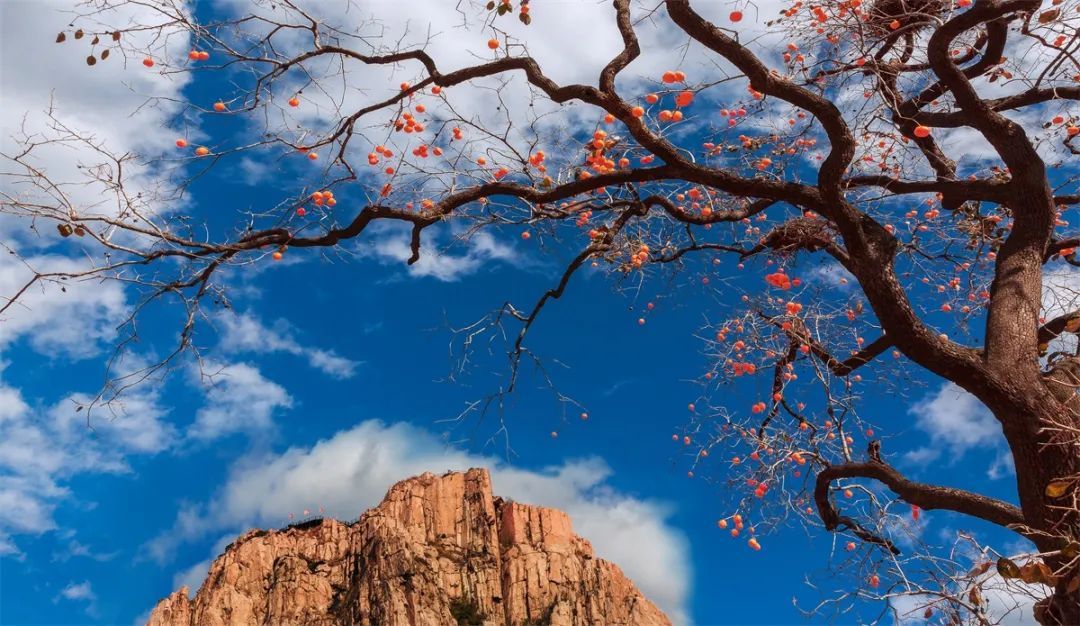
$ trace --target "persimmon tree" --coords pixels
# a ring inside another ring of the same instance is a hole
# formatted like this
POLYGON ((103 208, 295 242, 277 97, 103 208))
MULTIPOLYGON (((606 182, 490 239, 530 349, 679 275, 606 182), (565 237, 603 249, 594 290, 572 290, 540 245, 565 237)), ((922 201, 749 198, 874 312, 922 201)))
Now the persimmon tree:
POLYGON ((767 46, 741 35, 752 6, 732 1, 719 18, 706 19, 692 0, 665 0, 645 7, 614 0, 606 28, 616 29, 623 44, 590 82, 558 83, 529 53, 528 38, 508 35, 507 22, 529 25, 537 12, 557 9, 525 0, 457 5, 461 28, 490 38, 470 63, 448 69, 425 46, 326 23, 297 0, 252 0, 242 16, 198 20, 180 0, 149 3, 157 19, 144 23, 104 24, 108 11, 135 0, 94 0, 56 39, 61 46, 90 46, 86 64, 128 63, 133 71, 187 74, 222 91, 217 103, 187 103, 185 113, 217 116, 247 129, 248 143, 208 134, 179 138, 160 154, 120 154, 55 118, 50 134, 25 133, 18 153, 6 154, 3 214, 41 237, 63 237, 92 261, 83 271, 41 273, 4 300, 0 311, 16 307, 25 292, 46 281, 121 280, 143 295, 131 317, 154 301, 176 299, 187 313, 176 355, 195 349, 192 337, 208 303, 228 304, 222 273, 232 266, 352 251, 393 222, 410 230, 410 264, 422 259, 429 233, 448 228, 463 239, 485 231, 573 254, 556 284, 527 306, 506 305, 459 334, 466 349, 484 334, 508 329, 511 379, 499 393, 513 392, 522 360, 536 360, 527 333, 579 272, 606 271, 622 282, 678 271, 702 282, 730 275, 703 331, 708 366, 685 429, 673 437, 688 451, 692 472, 726 485, 735 503, 718 525, 760 550, 759 536, 793 519, 835 534, 857 584, 827 605, 863 598, 916 597, 919 614, 953 623, 989 621, 984 585, 1022 581, 1039 596, 1034 617, 1043 624, 1080 624, 1080 346, 1080 302, 1043 284, 1048 268, 1079 265, 1080 234, 1066 216, 1076 203, 1078 117, 1068 112, 1080 94, 1076 0, 856 0, 788 3, 766 23, 767 46), (973 395, 999 422, 1015 465, 1018 506, 950 484, 926 484, 905 476, 874 429, 902 430, 905 424, 876 424, 861 411, 860 388, 902 384, 904 372, 940 377, 973 395), (935 508, 974 518, 1028 538, 1038 551, 1016 562, 981 547, 973 572, 948 556, 904 548, 895 536, 901 521, 935 508), (245 212, 220 209, 211 220, 185 213, 178 199, 208 169, 234 167, 245 157, 311 173, 274 203, 245 212), (682 55, 671 52, 670 69, 648 77, 636 74, 642 24, 669 30, 710 65, 680 71, 682 55), (36 163, 36 153, 58 143, 85 152, 82 180, 62 181, 36 163), (132 191, 127 170, 134 162, 170 171, 168 188, 132 191), (765 378, 770 393, 749 399, 726 391, 742 377, 765 378), (391 89, 352 82, 369 67, 401 78, 391 89), (807 259, 828 259, 833 289, 805 273, 807 259), (163 55, 161 44, 181 32, 192 44, 182 57, 163 55), (454 94, 478 86, 489 90, 484 112, 454 94), (986 149, 979 159, 951 148, 959 136, 986 149), (514 100, 501 87, 517 80, 530 97, 514 100), (72 199, 75 188, 96 190, 93 204, 72 199))

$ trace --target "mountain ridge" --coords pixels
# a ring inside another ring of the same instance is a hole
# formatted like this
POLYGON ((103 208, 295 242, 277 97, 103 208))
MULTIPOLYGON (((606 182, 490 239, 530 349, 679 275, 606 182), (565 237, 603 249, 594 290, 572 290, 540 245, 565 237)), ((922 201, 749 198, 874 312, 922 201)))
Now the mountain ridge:
POLYGON ((488 470, 474 469, 437 476, 429 472, 394 484, 381 503, 350 523, 327 518, 307 520, 279 530, 250 529, 230 544, 211 566, 205 580, 193 599, 185 586, 160 601, 149 616, 148 626, 208 626, 272 624, 376 626, 671 626, 666 616, 637 590, 616 565, 596 557, 590 543, 574 533, 569 516, 564 511, 519 503, 493 495, 488 470))

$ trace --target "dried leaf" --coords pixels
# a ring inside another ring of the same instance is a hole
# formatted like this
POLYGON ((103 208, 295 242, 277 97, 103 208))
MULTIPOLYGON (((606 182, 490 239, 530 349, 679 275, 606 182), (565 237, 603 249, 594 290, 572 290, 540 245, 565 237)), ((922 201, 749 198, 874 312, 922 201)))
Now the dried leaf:
POLYGON ((60 32, 57 36, 55 42, 56 43, 62 43, 67 40, 66 39, 66 35, 64 32, 60 32))
POLYGON ((1028 584, 1039 583, 1051 586, 1056 585, 1056 579, 1049 567, 1043 561, 1035 561, 1027 564, 1021 568, 1021 580, 1028 584))
POLYGON ((110 53, 111 52, 107 49, 106 49, 102 51, 100 55, 100 59, 103 60, 107 59, 110 53))
POLYGON ((121 37, 121 35, 120 31, 114 31, 111 36, 113 41, 119 41, 121 37))
POLYGON ((519 16, 520 21, 527 26, 531 24, 531 14, 521 13, 519 16))
POLYGON ((97 60, 94 55, 89 55, 86 60, 86 62, 88 66, 92 66, 96 64, 97 60))
POLYGON ((58 224, 57 229, 59 233, 62 237, 67 237, 71 235, 73 231, 72 227, 67 224, 58 224))
POLYGON ((980 576, 988 571, 993 563, 989 561, 986 561, 975 566, 967 575, 970 577, 975 577, 980 576))
POLYGON ((1066 588, 1067 592, 1071 593, 1075 593, 1080 591, 1080 573, 1071 579, 1068 584, 1066 588))
POLYGON ((1063 548, 1061 550, 1062 555, 1070 559, 1075 558, 1080 555, 1080 542, 1072 541, 1063 548))
POLYGON ((983 600, 981 592, 978 586, 973 586, 969 593, 969 599, 972 604, 976 606, 979 606, 983 604, 983 600))
POLYGON ((1004 579, 1012 579, 1019 578, 1021 575, 1020 568, 1013 562, 1006 558, 1002 557, 997 560, 997 571, 1004 579))
POLYGON ((1069 489, 1071 482, 1064 480, 1057 480, 1049 483, 1045 489, 1045 495, 1050 498, 1059 498, 1065 495, 1069 489))
POLYGON ((1047 585, 1052 586, 1056 586, 1058 583, 1058 578, 1048 564, 1040 560, 1037 565, 1040 575, 1047 585))
POLYGON ((100 38, 97 36, 95 36, 93 40, 91 42, 92 45, 96 45, 100 43, 100 38))
POLYGON ((1042 12, 1039 16, 1037 21, 1041 24, 1046 24, 1053 21, 1058 18, 1060 14, 1060 10, 1055 8, 1042 12))
POLYGON ((77 30, 76 30, 74 34, 74 38, 77 40, 81 39, 83 37, 84 33, 81 29, 77 30))

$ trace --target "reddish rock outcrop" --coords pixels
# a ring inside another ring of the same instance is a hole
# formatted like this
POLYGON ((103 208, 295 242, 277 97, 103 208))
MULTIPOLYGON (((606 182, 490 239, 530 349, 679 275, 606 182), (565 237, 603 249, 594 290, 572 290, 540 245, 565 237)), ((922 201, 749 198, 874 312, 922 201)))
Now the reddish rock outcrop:
POLYGON ((312 520, 277 531, 252 530, 241 536, 216 559, 193 601, 185 587, 162 600, 152 612, 147 626, 294 625, 419 626, 670 626, 669 620, 611 563, 595 558, 590 543, 574 534, 569 517, 561 511, 509 502, 493 496, 488 471, 475 468, 464 473, 426 474, 393 485, 382 502, 351 524, 329 519, 312 520))

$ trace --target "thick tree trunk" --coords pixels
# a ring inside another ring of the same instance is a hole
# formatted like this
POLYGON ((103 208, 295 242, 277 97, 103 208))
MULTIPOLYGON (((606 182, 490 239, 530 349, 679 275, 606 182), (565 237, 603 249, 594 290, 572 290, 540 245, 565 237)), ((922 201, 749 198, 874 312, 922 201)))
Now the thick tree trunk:
MULTIPOLYGON (((1051 483, 1080 475, 1080 361, 1066 358, 1044 373, 1038 359, 1043 292, 1044 256, 1052 239, 1057 211, 1044 164, 1021 126, 986 107, 953 65, 939 68, 952 78, 954 92, 966 111, 978 114, 977 125, 1010 168, 1012 199, 1009 203, 1015 218, 1012 232, 999 249, 987 318, 984 359, 991 374, 993 394, 982 388, 974 392, 982 397, 1000 421, 1013 455, 1020 505, 1027 528, 1019 529, 1035 542, 1046 563, 1060 580, 1050 597, 1036 605, 1035 618, 1046 626, 1080 626, 1080 592, 1069 592, 1066 587, 1080 572, 1080 564, 1059 552, 1067 545, 1080 540, 1080 514, 1071 495, 1048 493, 1047 488, 1051 483)), ((937 60, 943 60, 942 41, 937 41, 937 60)))
POLYGON ((1080 625, 1080 592, 1068 591, 1063 584, 1059 584, 1050 598, 1037 604, 1034 615, 1039 623, 1048 626, 1075 626, 1080 625))
MULTIPOLYGON (((1047 485, 1056 480, 1080 474, 1080 415, 1077 411, 1075 388, 1068 390, 1072 399, 1067 404, 1059 402, 1044 386, 1040 391, 1031 393, 1027 398, 1043 400, 1042 408, 1034 414, 1007 416, 1005 434, 1013 453, 1020 504, 1026 523, 1032 531, 1030 535, 1042 553, 1056 553, 1069 543, 1080 541, 1080 512, 1071 506, 1072 497, 1056 498, 1047 493, 1047 485)), ((1056 554, 1045 558, 1047 565, 1060 576, 1060 581, 1051 596, 1036 606, 1035 617, 1042 624, 1049 626, 1080 626, 1080 592, 1067 590, 1068 582, 1080 574, 1077 560, 1056 554)))
MULTIPOLYGON (((1051 552, 1060 550, 1070 541, 1080 540, 1080 522, 1075 511, 1064 511, 1052 507, 1062 505, 1046 495, 1046 487, 1053 479, 1077 473, 1078 457, 1073 447, 1069 450, 1046 448, 1039 452, 1037 446, 1027 446, 1024 453, 1016 456, 1018 485, 1021 489, 1022 509, 1029 524, 1037 530, 1046 533, 1047 538, 1035 541, 1041 552, 1051 552)), ((1045 561, 1051 570, 1061 575, 1060 581, 1051 596, 1036 607, 1035 616, 1040 623, 1048 626, 1080 626, 1080 592, 1075 591, 1069 592, 1066 587, 1072 579, 1080 574, 1075 562, 1070 564, 1071 559, 1060 556, 1046 556, 1045 561)))

